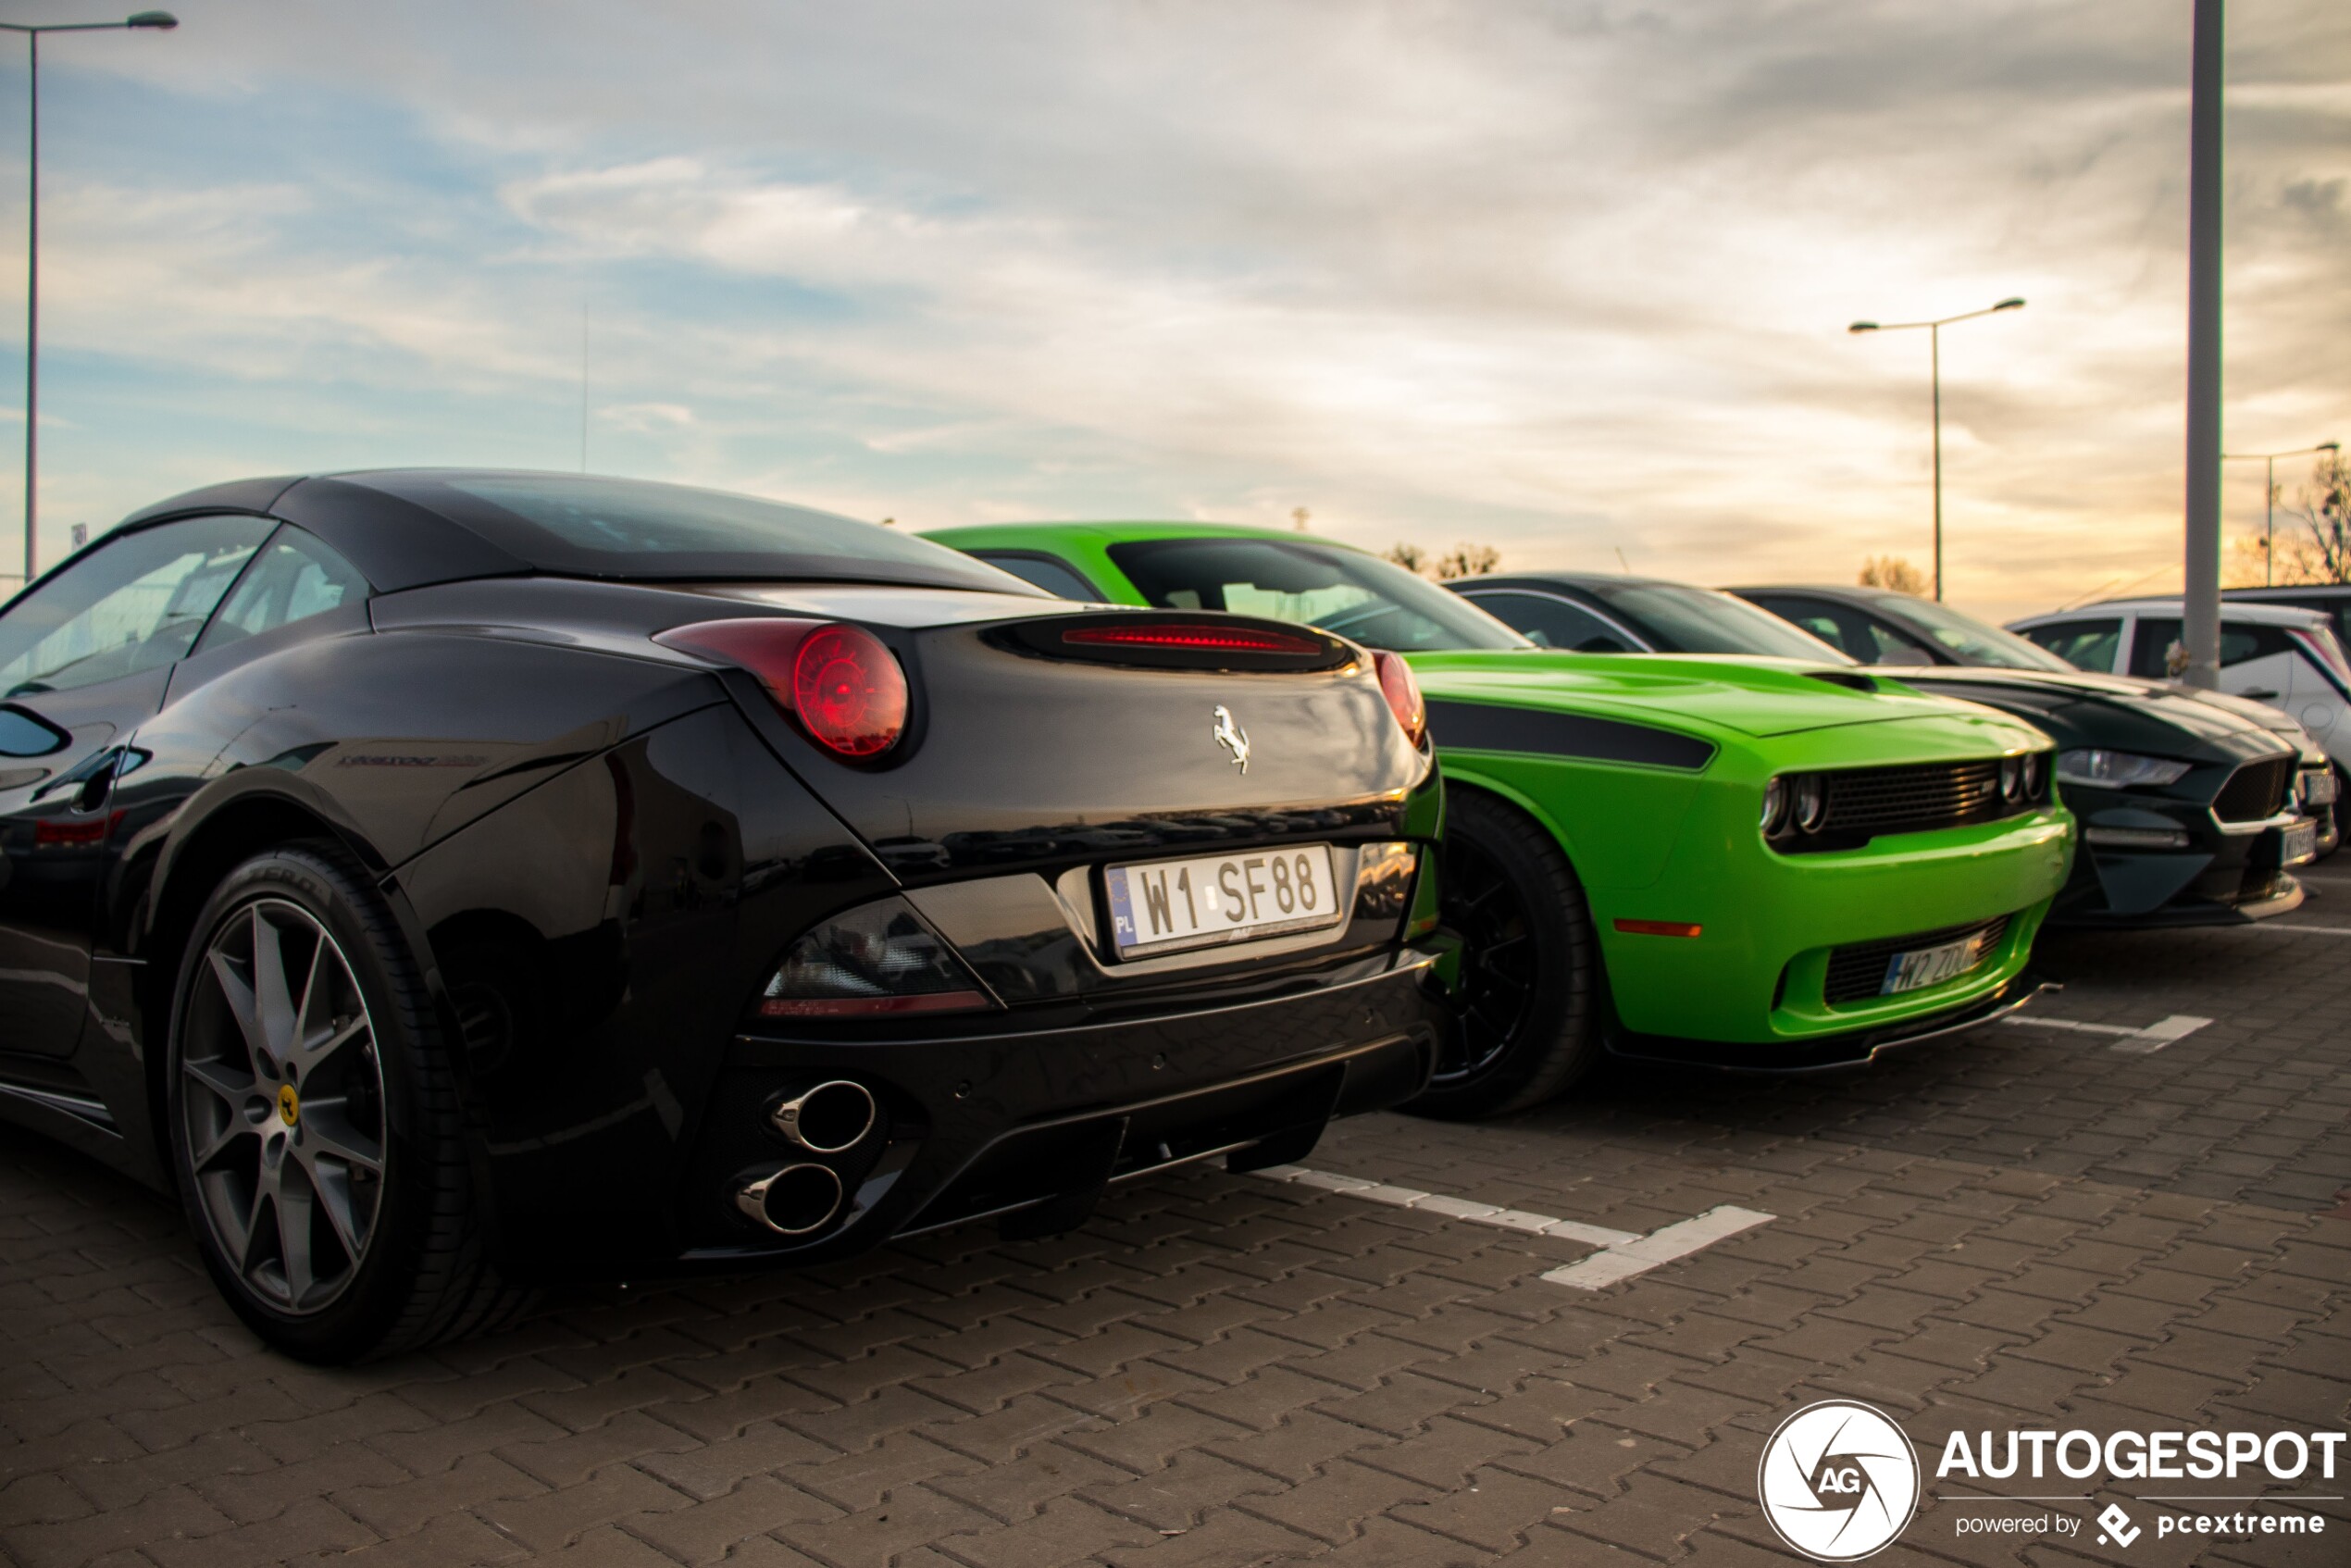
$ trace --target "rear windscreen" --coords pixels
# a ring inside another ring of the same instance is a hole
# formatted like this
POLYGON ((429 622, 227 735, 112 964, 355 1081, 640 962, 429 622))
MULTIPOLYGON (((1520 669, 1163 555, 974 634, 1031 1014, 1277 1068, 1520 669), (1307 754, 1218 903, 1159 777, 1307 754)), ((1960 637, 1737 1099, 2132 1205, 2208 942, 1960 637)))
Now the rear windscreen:
POLYGON ((1110 546, 1111 558, 1151 604, 1161 608, 1219 610, 1312 625, 1371 647, 1403 652, 1520 648, 1531 645, 1505 624, 1454 594, 1397 566, 1354 551, 1282 541, 1226 536, 1133 541, 1110 546))
POLYGON ((879 525, 757 497, 656 482, 557 474, 469 473, 351 475, 348 480, 385 491, 441 514, 539 570, 565 575, 630 579, 687 580, 722 579, 841 580, 965 588, 1041 598, 1031 585, 949 548, 879 525))

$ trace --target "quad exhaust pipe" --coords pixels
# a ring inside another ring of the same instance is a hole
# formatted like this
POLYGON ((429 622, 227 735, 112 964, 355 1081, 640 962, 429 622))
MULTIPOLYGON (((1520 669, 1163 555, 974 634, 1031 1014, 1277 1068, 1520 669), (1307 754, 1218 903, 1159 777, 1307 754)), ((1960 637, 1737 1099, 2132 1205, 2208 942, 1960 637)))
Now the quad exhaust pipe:
POLYGON ((878 1113, 874 1095, 863 1086, 852 1080, 827 1080, 776 1103, 768 1113, 772 1126, 787 1139, 809 1151, 820 1154, 839 1154, 859 1144, 875 1126, 878 1113))
POLYGON ((866 1139, 879 1123, 879 1106, 872 1091, 852 1079, 826 1080, 770 1103, 766 1114, 770 1126, 788 1140, 819 1159, 791 1164, 765 1175, 739 1176, 731 1192, 735 1207, 760 1227, 775 1235, 798 1238, 822 1232, 842 1220, 848 1193, 841 1176, 827 1160, 852 1150, 866 1139))
POLYGON ((742 1213, 769 1231, 787 1237, 805 1236, 826 1227, 841 1210, 845 1190, 839 1176, 826 1165, 802 1162, 740 1185, 735 1194, 736 1204, 742 1213))

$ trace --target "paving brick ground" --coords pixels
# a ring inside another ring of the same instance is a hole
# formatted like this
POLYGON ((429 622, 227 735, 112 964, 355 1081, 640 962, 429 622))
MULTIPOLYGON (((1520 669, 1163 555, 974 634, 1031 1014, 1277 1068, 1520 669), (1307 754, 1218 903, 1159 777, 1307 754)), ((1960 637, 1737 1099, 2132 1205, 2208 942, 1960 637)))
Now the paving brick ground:
MULTIPOLYGON (((1927 1502, 1883 1562, 2351 1563, 2351 1484, 2280 1486, 2329 1523, 2325 1537, 2158 1539, 2155 1495, 2233 1488, 2121 1482, 2038 1513, 1930 1473, 1950 1431, 2344 1428, 2351 1401, 2351 937, 2246 930, 2051 940, 2046 955, 2070 982, 2050 1014, 2135 1027, 2183 1013, 2215 1022, 2154 1054, 2116 1052, 2112 1036, 2001 1026, 1837 1077, 1764 1082, 1618 1069, 1570 1103, 1484 1127, 1374 1116, 1333 1130, 1313 1167, 1639 1233, 1729 1203, 1775 1219, 1598 1293, 1541 1279, 1590 1248, 1265 1179, 1200 1169, 1120 1191, 1079 1234, 1011 1245, 975 1226, 806 1276, 564 1297, 512 1334, 347 1373, 308 1370, 262 1352, 217 1301, 170 1208, 43 1141, 0 1130, 0 1556, 27 1568, 228 1568, 277 1562, 682 1564, 1202 1568, 1309 1560, 1342 1564, 1690 1562, 1711 1568, 1792 1562, 1758 1508, 1755 1468, 1767 1434, 1811 1400, 1860 1398, 1900 1420, 1928 1461, 1927 1502), (2096 1537, 1959 1537, 1956 1520, 1993 1512, 2082 1521, 2119 1500, 2144 1532, 2128 1549, 2096 1537)), ((2351 866, 2325 874, 2297 923, 2351 929, 2351 866)))

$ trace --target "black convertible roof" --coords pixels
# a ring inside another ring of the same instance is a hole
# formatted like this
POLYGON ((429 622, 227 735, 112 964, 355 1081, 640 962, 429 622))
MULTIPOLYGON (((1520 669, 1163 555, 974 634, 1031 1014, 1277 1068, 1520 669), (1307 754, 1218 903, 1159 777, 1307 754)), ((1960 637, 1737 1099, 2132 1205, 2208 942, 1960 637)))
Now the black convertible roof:
POLYGON ((411 468, 243 479, 186 492, 134 513, 114 532, 125 532, 191 516, 232 513, 282 519, 314 533, 349 559, 379 592, 447 581, 534 574, 623 580, 774 580, 858 581, 1037 594, 1041 591, 947 547, 838 515, 716 491, 616 478, 502 469, 411 468))

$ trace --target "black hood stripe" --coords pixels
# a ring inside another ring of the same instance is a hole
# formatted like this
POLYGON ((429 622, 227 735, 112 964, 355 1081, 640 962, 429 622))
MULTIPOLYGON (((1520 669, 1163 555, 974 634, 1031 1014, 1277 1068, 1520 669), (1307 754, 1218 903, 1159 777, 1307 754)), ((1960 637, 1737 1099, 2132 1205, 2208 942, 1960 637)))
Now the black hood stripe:
POLYGON ((1427 704, 1430 733, 1439 748, 1532 753, 1695 771, 1705 767, 1718 750, 1713 743, 1675 732, 1626 722, 1550 711, 1431 700, 1427 704))

